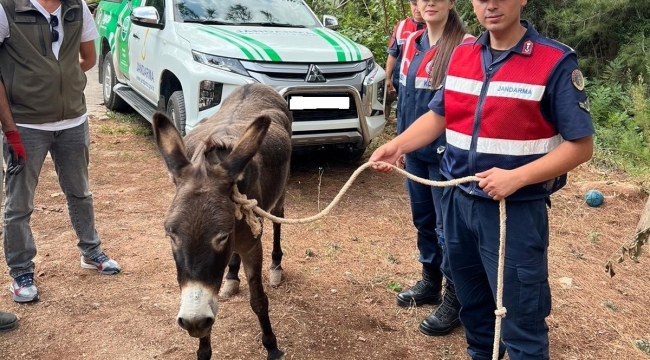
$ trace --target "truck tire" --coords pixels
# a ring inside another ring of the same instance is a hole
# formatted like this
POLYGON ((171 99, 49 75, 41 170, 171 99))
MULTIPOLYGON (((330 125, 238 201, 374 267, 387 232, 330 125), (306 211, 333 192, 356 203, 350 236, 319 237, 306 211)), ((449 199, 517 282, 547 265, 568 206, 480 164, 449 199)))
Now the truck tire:
POLYGON ((174 124, 182 136, 186 135, 185 129, 186 127, 186 112, 183 91, 175 91, 170 97, 166 107, 168 116, 173 120, 174 124))
POLYGON ((117 79, 115 73, 114 66, 113 66, 111 53, 107 53, 102 63, 103 65, 102 70, 103 78, 102 89, 104 104, 107 109, 115 111, 123 111, 129 109, 129 105, 112 90, 117 83, 117 79))

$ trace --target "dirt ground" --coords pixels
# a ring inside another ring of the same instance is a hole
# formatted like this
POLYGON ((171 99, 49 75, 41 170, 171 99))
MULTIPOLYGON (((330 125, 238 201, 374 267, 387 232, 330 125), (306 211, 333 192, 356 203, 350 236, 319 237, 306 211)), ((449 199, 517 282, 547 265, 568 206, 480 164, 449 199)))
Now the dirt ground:
MULTIPOLYGON (((4 296, 0 296, 0 309, 18 314, 21 326, 13 332, 0 334, 0 359, 192 359, 199 344, 174 322, 180 300, 170 245, 163 232, 163 218, 174 191, 146 123, 118 121, 104 112, 95 73, 90 73, 87 91, 91 114, 91 187, 94 196, 97 226, 105 251, 120 262, 124 271, 116 276, 104 276, 80 268, 75 236, 69 222, 65 203, 50 160, 45 163, 36 197, 32 226, 38 249, 36 278, 42 301, 24 306, 13 302, 7 289, 10 279, 6 267, 1 268, 4 296)), ((417 324, 435 308, 401 309, 395 303, 396 288, 412 286, 419 277, 415 231, 411 223, 408 199, 401 176, 380 174, 370 170, 363 172, 336 208, 324 219, 305 225, 283 226, 284 278, 279 288, 265 287, 269 297, 272 325, 287 359, 467 359, 463 330, 459 329, 447 337, 433 338, 419 334, 417 324)), ((615 266, 616 276, 611 279, 604 271, 604 263, 633 234, 647 195, 640 181, 585 165, 570 175, 570 185, 553 196, 551 215, 550 280, 553 296, 553 310, 547 320, 550 327, 551 359, 641 359, 650 357, 637 348, 650 341, 650 255, 643 255, 638 264, 628 260, 615 266), (599 188, 605 195, 605 204, 599 208, 588 208, 581 197, 588 188, 599 188), (571 278, 570 286, 561 284, 560 278, 571 278)), ((357 166, 343 165, 323 158, 295 158, 288 186, 286 216, 291 219, 312 216, 329 204, 357 166)), ((249 307, 247 287, 243 281, 241 294, 221 302, 212 337, 214 359, 265 359, 258 322, 249 307)), ((267 263, 270 258, 271 233, 264 232, 267 263)))

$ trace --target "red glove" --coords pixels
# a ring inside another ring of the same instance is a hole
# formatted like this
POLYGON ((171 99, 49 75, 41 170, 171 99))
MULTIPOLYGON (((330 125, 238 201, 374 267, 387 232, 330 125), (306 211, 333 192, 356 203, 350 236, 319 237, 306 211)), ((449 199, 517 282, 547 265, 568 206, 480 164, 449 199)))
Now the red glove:
POLYGON ((21 172, 25 166, 26 160, 26 152, 20 138, 19 131, 9 131, 5 133, 5 134, 11 158, 7 168, 7 173, 10 175, 15 175, 21 172))

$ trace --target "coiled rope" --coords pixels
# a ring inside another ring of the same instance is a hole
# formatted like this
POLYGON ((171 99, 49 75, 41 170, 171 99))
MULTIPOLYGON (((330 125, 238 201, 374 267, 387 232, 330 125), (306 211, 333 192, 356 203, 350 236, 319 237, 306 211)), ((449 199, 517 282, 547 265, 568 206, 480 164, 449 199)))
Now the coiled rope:
MULTIPOLYGON (((256 214, 279 224, 302 224, 312 222, 321 218, 328 214, 334 206, 336 206, 342 197, 363 170, 375 165, 384 164, 390 166, 399 173, 414 181, 425 185, 439 187, 456 186, 463 183, 482 180, 475 175, 447 181, 434 181, 418 177, 403 170, 394 165, 383 162, 366 162, 358 168, 327 207, 317 214, 306 218, 288 219, 275 216, 260 208, 255 199, 247 199, 246 195, 240 193, 236 185, 234 186, 232 199, 236 204, 236 218, 240 220, 245 216, 253 234, 257 237, 262 231, 262 219, 254 215, 256 214)), ((501 331, 501 319, 506 316, 507 310, 503 305, 503 277, 505 257, 506 222, 506 212, 505 199, 499 201, 500 223, 500 239, 497 281, 495 334, 493 346, 493 360, 498 360, 500 335, 501 331)))

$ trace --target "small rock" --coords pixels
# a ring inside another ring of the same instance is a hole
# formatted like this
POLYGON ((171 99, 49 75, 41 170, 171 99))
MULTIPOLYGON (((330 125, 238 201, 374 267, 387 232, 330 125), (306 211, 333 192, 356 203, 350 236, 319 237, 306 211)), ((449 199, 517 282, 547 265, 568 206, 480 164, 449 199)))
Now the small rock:
POLYGON ((330 290, 332 294, 336 294, 337 292, 337 290, 336 289, 332 289, 330 290))
POLYGON ((366 339, 363 337, 359 336, 358 339, 359 341, 366 342, 366 339))
POLYGON ((92 307, 95 309, 98 309, 100 305, 99 303, 92 303, 92 307))
POLYGON ((560 285, 565 289, 569 289, 573 287, 573 279, 568 277, 563 277, 559 279, 560 285))
POLYGON ((54 193, 49 195, 52 197, 57 197, 61 195, 61 193, 54 193))

